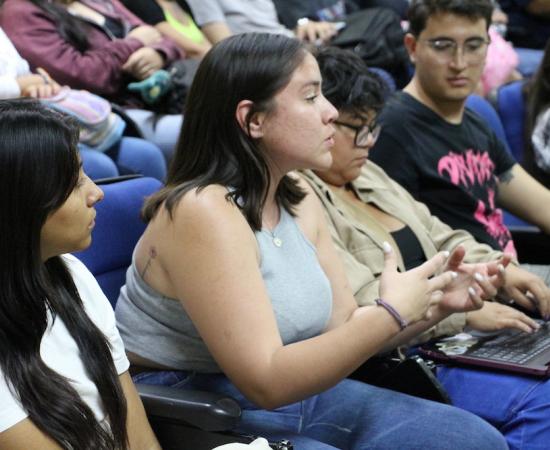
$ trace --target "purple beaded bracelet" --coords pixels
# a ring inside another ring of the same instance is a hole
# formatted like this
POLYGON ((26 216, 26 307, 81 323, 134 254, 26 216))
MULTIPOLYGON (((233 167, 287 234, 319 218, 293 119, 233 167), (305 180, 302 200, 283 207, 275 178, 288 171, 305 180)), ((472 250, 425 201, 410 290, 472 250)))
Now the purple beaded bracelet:
POLYGON ((401 316, 397 310, 392 306, 381 298, 377 298, 375 301, 376 305, 381 306, 394 318, 399 325, 401 330, 404 330, 408 325, 407 321, 401 317, 401 316))

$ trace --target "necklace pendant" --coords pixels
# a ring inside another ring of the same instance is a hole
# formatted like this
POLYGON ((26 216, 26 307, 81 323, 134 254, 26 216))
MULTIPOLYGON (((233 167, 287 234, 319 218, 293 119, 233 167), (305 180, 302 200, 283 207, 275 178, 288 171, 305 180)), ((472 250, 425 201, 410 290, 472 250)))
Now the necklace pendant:
POLYGON ((276 237, 274 237, 273 240, 273 244, 277 247, 281 247, 283 242, 282 241, 280 238, 276 237))

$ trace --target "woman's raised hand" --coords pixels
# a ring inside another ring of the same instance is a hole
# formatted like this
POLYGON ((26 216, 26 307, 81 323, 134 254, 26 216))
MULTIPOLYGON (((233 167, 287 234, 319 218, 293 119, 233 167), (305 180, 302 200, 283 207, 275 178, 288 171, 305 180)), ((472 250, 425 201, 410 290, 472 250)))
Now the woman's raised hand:
POLYGON ((465 250, 462 246, 458 246, 453 251, 447 262, 445 269, 453 271, 457 273, 457 277, 447 287, 444 291, 444 295, 438 307, 448 313, 462 312, 466 312, 480 309, 483 305, 483 300, 488 300, 495 297, 499 288, 503 286, 506 280, 505 267, 510 263, 510 258, 506 255, 499 260, 493 262, 485 263, 468 264, 463 262, 465 250))
POLYGON ((385 267, 380 279, 380 295, 385 301, 393 306, 401 316, 410 324, 431 317, 430 308, 438 304, 443 296, 443 290, 457 277, 456 273, 449 271, 436 275, 444 266, 448 256, 448 252, 440 252, 423 264, 411 270, 401 273, 397 271, 397 265, 395 253, 389 244, 384 242, 385 267))

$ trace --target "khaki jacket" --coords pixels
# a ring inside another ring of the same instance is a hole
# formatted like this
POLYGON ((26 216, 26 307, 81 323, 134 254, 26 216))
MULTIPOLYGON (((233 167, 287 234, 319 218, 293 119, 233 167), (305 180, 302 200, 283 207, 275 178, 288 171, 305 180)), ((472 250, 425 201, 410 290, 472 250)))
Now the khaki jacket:
MULTIPOLYGON (((354 295, 359 305, 371 305, 379 295, 379 278, 384 266, 383 241, 389 242, 397 253, 399 269, 405 271, 401 255, 390 233, 373 220, 368 223, 359 221, 349 212, 343 199, 332 192, 324 182, 311 171, 305 171, 301 174, 314 190, 321 201, 325 210, 332 236, 343 262, 354 295)), ((454 230, 432 215, 424 204, 416 201, 407 191, 394 181, 375 163, 368 161, 357 180, 352 183, 353 187, 361 200, 374 205, 408 225, 416 236, 427 259, 431 258, 439 251, 451 251, 459 244, 463 245, 466 251, 465 262, 484 262, 499 258, 502 253, 476 241, 470 234, 463 230, 454 230)), ((420 342, 442 335, 454 334, 461 331, 465 324, 465 313, 455 313, 428 330, 414 342, 420 342)))

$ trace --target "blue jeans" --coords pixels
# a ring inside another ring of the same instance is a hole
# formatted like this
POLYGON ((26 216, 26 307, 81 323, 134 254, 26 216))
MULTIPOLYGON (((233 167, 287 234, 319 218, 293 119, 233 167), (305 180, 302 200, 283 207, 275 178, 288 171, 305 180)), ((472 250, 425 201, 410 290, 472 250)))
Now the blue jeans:
POLYGON ((171 371, 142 372, 133 378, 136 383, 163 385, 186 389, 193 389, 216 392, 233 397, 242 407, 242 418, 236 432, 261 436, 270 440, 289 439, 297 450, 371 449, 386 450, 498 450, 508 448, 500 433, 486 422, 469 413, 450 406, 424 400, 375 387, 353 380, 345 379, 331 389, 302 401, 272 410, 264 410, 252 403, 222 374, 200 374, 193 372, 171 371))
POLYGON ((89 149, 85 146, 79 146, 80 153, 84 172, 93 180, 104 178, 116 177, 120 174, 114 162, 110 157, 98 151, 89 149))
POLYGON ((105 152, 109 156, 114 160, 121 174, 135 173, 154 178, 164 182, 166 174, 166 162, 161 151, 155 144, 143 139, 132 137, 123 137, 119 143, 105 152))
POLYGON ((171 160, 175 150, 176 144, 178 140, 184 117, 180 114, 172 114, 160 115, 148 110, 136 109, 128 109, 125 111, 132 120, 133 120, 145 139, 153 143, 160 148, 167 162, 171 160))
POLYGON ((139 174, 164 181, 166 174, 166 162, 160 149, 154 144, 143 139, 132 137, 123 137, 119 142, 107 150, 103 153, 92 149, 83 144, 78 145, 82 156, 84 172, 92 179, 105 178, 128 174, 139 174))
POLYGON ((550 381, 533 377, 465 368, 438 366, 437 376, 449 394, 455 406, 465 409, 483 418, 492 424, 503 433, 511 449, 524 450, 547 450, 550 446, 550 381))

